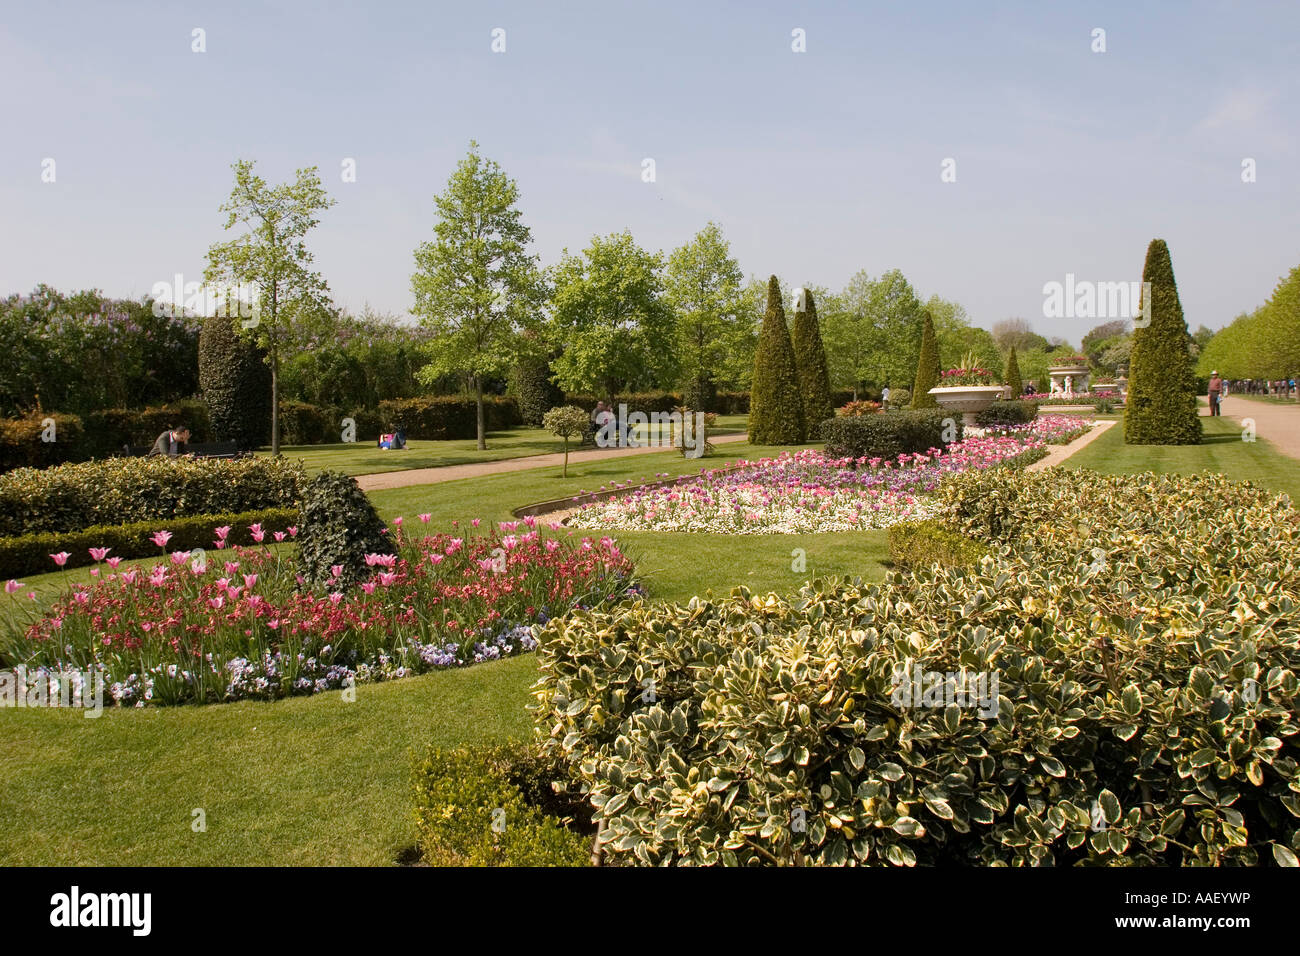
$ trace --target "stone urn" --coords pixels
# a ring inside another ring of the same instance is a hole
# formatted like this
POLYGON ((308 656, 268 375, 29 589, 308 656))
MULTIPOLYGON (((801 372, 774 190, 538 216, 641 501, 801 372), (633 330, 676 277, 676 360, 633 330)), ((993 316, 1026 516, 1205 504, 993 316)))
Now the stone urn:
POLYGON ((1006 385, 966 385, 932 387, 929 392, 943 409, 961 413, 963 425, 976 425, 975 416, 990 406, 995 401, 1000 400, 1006 395, 1006 385))
POLYGON ((1090 370, 1086 364, 1064 364, 1050 367, 1048 371, 1052 386, 1052 393, 1064 393, 1066 378, 1071 379, 1071 391, 1076 395, 1088 391, 1090 370))

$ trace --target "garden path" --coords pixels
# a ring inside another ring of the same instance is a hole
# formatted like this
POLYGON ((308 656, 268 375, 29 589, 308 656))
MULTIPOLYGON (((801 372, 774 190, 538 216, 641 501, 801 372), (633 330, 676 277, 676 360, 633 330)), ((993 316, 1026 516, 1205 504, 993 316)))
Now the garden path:
MULTIPOLYGON (((488 462, 389 472, 357 476, 356 481, 363 491, 397 488, 512 472, 553 465, 561 465, 565 459, 562 452, 488 462)), ((569 464, 608 458, 666 451, 660 446, 629 448, 601 449, 569 452, 569 464)), ((715 445, 746 440, 747 436, 741 433, 710 436, 709 441, 715 445)))
POLYGON ((1300 405, 1284 405, 1241 398, 1230 395, 1221 402, 1221 411, 1224 415, 1237 419, 1250 418, 1254 420, 1257 436, 1266 439, 1281 453, 1300 460, 1300 405))
POLYGON ((1057 465, 1099 437, 1109 428, 1117 424, 1117 420, 1098 420, 1090 430, 1064 446, 1050 446, 1049 454, 1044 458, 1028 466, 1025 471, 1039 471, 1057 465))

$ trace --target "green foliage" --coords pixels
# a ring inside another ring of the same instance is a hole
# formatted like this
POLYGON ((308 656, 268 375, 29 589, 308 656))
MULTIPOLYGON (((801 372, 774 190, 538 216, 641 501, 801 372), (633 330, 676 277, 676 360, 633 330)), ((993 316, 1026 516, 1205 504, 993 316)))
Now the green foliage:
POLYGON ((317 444, 336 441, 340 431, 341 418, 334 415, 329 411, 307 403, 284 399, 280 404, 280 415, 283 441, 290 445, 302 445, 317 444))
POLYGON ((904 568, 927 568, 936 564, 946 567, 978 567, 981 559, 989 552, 979 543, 950 529, 941 522, 933 520, 899 522, 889 527, 888 534, 890 560, 897 566, 904 568))
POLYGON ((805 289, 806 311, 796 313, 791 338, 804 412, 804 418, 807 434, 813 434, 822 422, 834 416, 834 408, 831 403, 829 378, 825 351, 823 345, 813 292, 805 289))
POLYGON ((161 552, 150 536, 164 529, 173 533, 167 547, 172 552, 201 548, 215 554, 215 527, 231 526, 227 546, 254 544, 248 526, 259 522, 268 536, 295 525, 299 514, 296 508, 273 508, 246 512, 188 516, 132 523, 99 525, 72 532, 43 532, 0 538, 0 578, 11 578, 56 570, 49 555, 67 551, 69 556, 66 567, 74 568, 93 564, 88 549, 92 547, 111 547, 110 556, 126 559, 156 556, 161 552))
POLYGON ((83 461, 93 457, 110 457, 120 454, 124 446, 150 446, 163 431, 183 424, 192 431, 192 442, 207 442, 210 429, 206 405, 196 400, 184 400, 167 406, 142 409, 106 409, 79 416, 54 413, 34 413, 19 419, 0 419, 0 472, 19 467, 45 467, 72 461, 83 461), (51 418, 56 422, 53 432, 48 431, 45 422, 51 418), (48 442, 43 439, 51 434, 55 440, 48 442))
POLYGON ((976 414, 976 425, 983 426, 1016 425, 1025 424, 1034 420, 1038 413, 1038 404, 1029 400, 994 401, 984 410, 976 414))
POLYGON ((532 427, 541 427, 544 414, 564 401, 564 392, 551 382, 552 372, 549 361, 545 356, 520 356, 512 371, 510 382, 510 392, 518 406, 522 423, 532 427))
POLYGON ((915 290, 899 270, 893 269, 874 279, 864 271, 855 274, 843 291, 829 301, 824 300, 822 332, 826 347, 831 380, 838 387, 895 385, 909 383, 913 380, 921 342, 921 322, 923 306, 915 290))
POLYGON ((1003 384, 1009 387, 1013 398, 1018 398, 1023 394, 1024 388, 1016 350, 1014 345, 1009 352, 1002 380, 1003 384))
POLYGON ((748 433, 749 441, 754 444, 773 445, 801 444, 806 438, 804 408, 800 393, 798 374, 783 307, 779 282, 774 275, 769 278, 767 306, 759 338, 752 381, 748 433))
POLYGON ((1109 399, 1100 399, 1095 402, 1094 407, 1095 411, 1101 414, 1110 414, 1114 412, 1115 405, 1113 401, 1109 399))
POLYGON ((1211 476, 1183 478, 1073 476, 999 472, 959 475, 958 510, 996 498, 1010 532, 983 536, 979 520, 960 528, 993 552, 975 568, 920 567, 875 585, 818 579, 790 602, 737 589, 729 598, 672 606, 633 603, 551 621, 540 637, 536 720, 546 756, 563 761, 576 788, 587 795, 611 861, 652 865, 1267 865, 1289 861, 1300 845, 1297 698, 1300 517, 1287 501, 1211 476), (965 689, 969 697, 941 693, 946 675, 965 689))
POLYGON ((1238 316, 1233 322, 1213 336, 1202 349, 1197 368, 1202 377, 1216 370, 1227 378, 1272 381, 1296 377, 1300 367, 1300 265, 1279 282, 1268 302, 1251 314, 1238 316))
POLYGON ((11 536, 35 532, 72 532, 99 525, 169 520, 181 517, 249 511, 297 505, 304 471, 300 462, 264 458, 202 459, 152 457, 148 458, 122 458, 65 464, 43 469, 18 469, 0 476, 0 535, 11 536))
POLYGON ((565 820, 548 815, 528 798, 537 795, 528 793, 513 779, 523 774, 526 788, 536 778, 527 754, 518 745, 486 748, 433 749, 415 768, 415 816, 423 861, 432 866, 469 866, 576 867, 589 865, 592 842, 565 826, 565 820))
POLYGON ((1143 283, 1151 283, 1150 326, 1135 329, 1124 421, 1125 443, 1167 445, 1196 444, 1200 442, 1202 429, 1198 414, 1194 373, 1188 346, 1190 341, 1175 282, 1169 250, 1164 240, 1156 239, 1149 244, 1143 275, 1143 283))
POLYGON ((899 409, 906 408, 910 405, 912 394, 910 389, 901 387, 891 389, 888 403, 888 407, 892 409, 899 409))
POLYGON ((855 416, 838 416, 821 424, 821 437, 826 442, 825 453, 833 457, 893 459, 902 454, 924 453, 933 448, 941 448, 946 445, 945 434, 958 437, 960 430, 950 427, 953 419, 943 411, 926 409, 891 412, 882 414, 855 416))
POLYGON ((422 244, 415 252, 417 271, 412 277, 416 313, 432 334, 427 346, 430 361, 420 376, 426 384, 448 374, 466 375, 474 390, 478 404, 477 447, 485 448, 486 425, 483 398, 484 379, 505 373, 514 363, 524 342, 522 333, 545 294, 535 257, 526 252, 532 232, 522 223, 518 188, 496 162, 482 158, 474 141, 452 175, 444 192, 434 198, 439 219, 434 228, 436 240, 422 244))
POLYGON ((336 203, 326 193, 316 167, 298 169, 294 182, 271 186, 254 172, 254 162, 243 160, 234 162, 235 182, 228 201, 219 208, 226 214, 225 230, 241 226, 244 231, 234 239, 210 246, 205 277, 208 281, 257 287, 258 296, 250 326, 241 325, 241 336, 258 347, 270 368, 269 400, 263 408, 270 420, 271 453, 279 454, 279 372, 282 361, 293 353, 296 325, 315 313, 330 310, 327 282, 310 268, 314 258, 306 246, 306 235, 318 222, 316 215, 336 203))
POLYGON ((235 328, 236 319, 216 316, 204 319, 198 350, 199 381, 204 403, 208 410, 212 441, 235 441, 241 450, 251 450, 262 446, 268 438, 271 413, 270 371, 257 347, 241 339, 235 328))
POLYGON ((649 253, 637 246, 629 230, 604 237, 596 236, 580 256, 566 255, 554 270, 553 320, 549 327, 550 347, 563 353, 552 362, 559 386, 567 393, 594 392, 607 400, 620 390, 660 387, 675 380, 678 374, 677 329, 671 305, 664 294, 662 255, 649 253))
POLYGON ((343 591, 368 578, 373 570, 365 564, 365 554, 394 554, 396 549, 387 532, 387 527, 353 477, 338 472, 324 471, 303 485, 299 527, 299 572, 308 588, 343 591), (341 573, 334 576, 332 568, 341 565, 341 573))
MULTIPOLYGON (((461 396, 426 396, 411 399, 380 402, 379 413, 387 431, 393 431, 399 426, 405 429, 408 438, 428 440, 471 439, 477 434, 477 404, 475 399, 461 396)), ((519 409, 513 399, 496 396, 484 397, 483 405, 488 431, 508 428, 520 424, 519 409)))
POLYGON ((168 403, 193 395, 197 389, 196 363, 199 327, 197 320, 155 309, 152 298, 141 301, 109 299, 93 289, 64 295, 42 283, 29 295, 0 297, 0 416, 18 416, 44 408, 81 416, 101 408, 129 408, 168 403))
POLYGON ((935 397, 929 394, 930 389, 938 386, 940 373, 939 355, 933 322, 927 311, 923 316, 921 344, 912 391, 912 407, 916 409, 933 408, 938 406, 935 397))
POLYGON ((666 297, 675 314, 677 338, 676 351, 680 359, 680 375, 683 388, 692 407, 709 407, 719 381, 725 377, 729 360, 738 350, 742 351, 748 335, 751 315, 742 285, 744 277, 719 226, 711 222, 689 242, 670 253, 665 274, 666 297))
POLYGON ((84 444, 84 430, 82 421, 79 416, 47 413, 38 411, 16 419, 0 419, 0 472, 22 467, 42 468, 80 457, 84 444), (46 441, 50 435, 55 441, 46 441))

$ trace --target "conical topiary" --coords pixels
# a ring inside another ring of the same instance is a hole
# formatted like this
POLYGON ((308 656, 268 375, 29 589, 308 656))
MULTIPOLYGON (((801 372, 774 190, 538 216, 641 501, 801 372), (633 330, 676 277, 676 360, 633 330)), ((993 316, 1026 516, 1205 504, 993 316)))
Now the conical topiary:
POLYGON ((929 390, 938 385, 940 374, 938 345, 931 316, 927 309, 923 314, 923 325, 921 347, 917 370, 912 391, 912 408, 932 408, 938 405, 934 396, 929 394, 929 390))
POLYGON ((758 341, 751 390, 748 436, 751 444, 768 445, 802 444, 806 434, 796 366, 777 278, 773 275, 769 280, 767 306, 758 341))
POLYGON ((365 554, 394 554, 396 550, 384 523, 354 478, 340 472, 324 471, 308 482, 302 492, 298 536, 298 571, 308 588, 341 592, 368 578, 375 571, 365 563, 365 554), (332 569, 341 566, 341 573, 335 575, 332 569))
POLYGON ((1184 445, 1200 443, 1202 431, 1197 408, 1197 390, 1193 364, 1188 346, 1189 336, 1178 295, 1169 250, 1164 240, 1156 239, 1149 244, 1143 273, 1144 289, 1150 288, 1149 312, 1143 299, 1143 316, 1149 314, 1149 324, 1142 319, 1135 320, 1124 421, 1125 443, 1132 444, 1184 445))
POLYGON ((805 290, 805 311, 796 312, 793 324, 792 343, 804 413, 805 432, 809 439, 818 439, 821 423, 835 416, 831 400, 828 368, 812 291, 805 290))
POLYGON ((1009 353, 1003 377, 1003 384, 1009 387, 1011 391, 1011 398, 1015 400, 1021 398, 1023 391, 1023 382, 1018 363, 1016 348, 1012 346, 1009 353))

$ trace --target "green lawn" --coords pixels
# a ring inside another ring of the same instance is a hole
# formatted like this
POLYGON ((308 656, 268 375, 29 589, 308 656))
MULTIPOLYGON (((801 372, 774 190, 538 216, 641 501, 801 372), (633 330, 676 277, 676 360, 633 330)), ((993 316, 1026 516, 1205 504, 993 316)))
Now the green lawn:
MULTIPOLYGON (((516 739, 528 733, 527 690, 535 674, 535 658, 527 657, 358 689, 358 703, 345 705, 337 693, 268 703, 110 711, 95 720, 57 711, 0 708, 0 855, 4 864, 381 864, 393 861, 414 842, 408 779, 411 755, 428 747, 516 739), (194 807, 207 811, 207 833, 190 830, 194 807)), ((789 594, 806 578, 841 572, 879 578, 886 549, 883 531, 804 536, 746 536, 628 533, 618 535, 644 575, 654 599, 681 600, 710 589, 720 593, 737 584, 789 594), (806 548, 806 573, 790 570, 794 548, 806 548)), ((433 514, 431 526, 450 527, 451 520, 505 520, 516 506, 597 488, 610 482, 697 471, 702 465, 669 452, 577 464, 565 480, 555 467, 371 494, 384 516, 433 514)), ((1066 464, 1109 472, 1219 470, 1300 496, 1300 470, 1263 441, 1249 445, 1227 419, 1205 419, 1207 443, 1186 448, 1124 446, 1121 427, 1113 428, 1066 464)), ((706 466, 776 452, 739 443, 722 447, 706 466)), ((45 575, 27 580, 42 590, 57 576, 45 575)))
MULTIPOLYGON (((322 445, 282 446, 281 451, 285 456, 302 460, 311 474, 330 468, 352 475, 359 475, 495 461, 563 452, 563 442, 542 428, 517 428, 487 433, 487 450, 479 451, 475 440, 432 441, 410 440, 406 450, 381 450, 372 443, 359 442, 322 445)), ((719 416, 712 434, 730 434, 744 431, 748 420, 746 415, 719 416)), ((637 434, 656 437, 660 428, 647 426, 637 434)), ((269 449, 264 449, 258 454, 269 455, 269 449)))
POLYGON ((1266 440, 1261 438, 1253 442, 1243 442, 1241 425, 1228 417, 1202 417, 1204 442, 1195 446, 1156 446, 1128 445, 1124 443, 1122 421, 1061 465, 1067 468, 1086 468, 1109 474, 1128 474, 1146 471, 1161 473, 1194 474, 1207 471, 1222 473, 1235 480, 1250 480, 1263 487, 1289 494, 1295 502, 1300 502, 1300 463, 1281 454, 1266 440))

